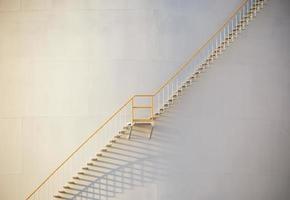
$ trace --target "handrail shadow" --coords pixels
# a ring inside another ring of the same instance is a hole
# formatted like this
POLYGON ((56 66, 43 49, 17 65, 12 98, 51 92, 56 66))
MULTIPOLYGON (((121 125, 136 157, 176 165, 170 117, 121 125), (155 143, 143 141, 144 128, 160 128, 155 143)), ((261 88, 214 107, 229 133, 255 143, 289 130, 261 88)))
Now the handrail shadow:
POLYGON ((112 147, 107 148, 98 159, 89 163, 87 167, 85 167, 75 180, 70 182, 69 186, 65 186, 65 198, 74 200, 83 199, 96 200, 109 199, 113 198, 127 190, 137 187, 163 180, 167 177, 166 173, 167 163, 165 154, 169 153, 164 150, 164 145, 169 141, 160 139, 165 138, 169 138, 169 136, 164 133, 158 134, 158 138, 155 134, 151 140, 147 139, 144 130, 135 129, 131 140, 127 140, 125 135, 117 140, 112 147))

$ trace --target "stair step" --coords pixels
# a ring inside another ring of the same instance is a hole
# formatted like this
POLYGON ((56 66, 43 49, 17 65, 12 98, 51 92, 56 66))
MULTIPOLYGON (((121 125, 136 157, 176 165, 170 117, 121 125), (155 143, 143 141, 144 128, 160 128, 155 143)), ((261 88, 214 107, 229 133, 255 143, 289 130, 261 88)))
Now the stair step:
POLYGON ((196 77, 194 75, 189 78, 191 79, 195 79, 196 77))
POLYGON ((242 30, 246 28, 247 24, 247 22, 241 22, 238 24, 242 26, 240 27, 242 30))
MULTIPOLYGON (((257 0, 252 6, 246 14, 239 22, 223 41, 222 41, 220 46, 216 47, 213 52, 206 60, 206 62, 200 65, 195 73, 188 79, 181 86, 177 91, 177 94, 172 95, 172 98, 167 101, 169 103, 165 103, 163 107, 159 109, 161 113, 155 113, 151 119, 154 119, 170 106, 173 101, 174 103, 174 98, 177 98, 180 92, 192 83, 191 80, 197 77, 210 63, 210 62, 215 60, 226 48, 229 43, 234 40, 241 30, 244 29, 248 22, 253 19, 253 18, 264 3, 264 0, 257 0)), ((77 175, 85 175, 89 176, 88 170, 94 171, 95 168, 87 166, 97 166, 93 162, 89 162, 86 167, 81 168, 86 172, 78 172, 77 175)), ((117 135, 113 138, 120 138, 124 134, 128 133, 131 127, 131 124, 127 124, 129 125, 123 127, 124 130, 118 131, 119 135, 117 135)), ((53 198, 64 199, 69 199, 65 196, 71 193, 68 192, 70 191, 60 190, 59 193, 64 195, 63 196, 59 195, 54 195, 53 198)), ((116 139, 112 139, 109 144, 105 145, 106 148, 101 149, 101 152, 108 152, 108 148, 112 147, 117 141, 116 139)), ((81 177, 76 176, 72 178, 75 180, 86 180, 81 177)), ((71 181, 67 184, 73 185, 77 185, 78 182, 71 181)), ((76 189, 69 186, 63 186, 64 189, 76 189)), ((97 153, 96 156, 101 157, 104 155, 101 153, 97 153)), ((98 158, 92 158, 91 161, 98 161, 98 158)))
POLYGON ((52 197, 60 199, 65 199, 61 196, 59 195, 55 195, 52 197))

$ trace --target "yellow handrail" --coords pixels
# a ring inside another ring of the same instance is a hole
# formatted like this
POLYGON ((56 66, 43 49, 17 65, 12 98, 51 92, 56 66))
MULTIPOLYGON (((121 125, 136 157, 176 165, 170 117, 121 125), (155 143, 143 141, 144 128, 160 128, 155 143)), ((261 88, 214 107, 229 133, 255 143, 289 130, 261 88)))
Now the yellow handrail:
MULTIPOLYGON (((132 96, 128 101, 116 111, 94 132, 85 140, 67 157, 50 175, 28 196, 27 196, 25 200, 29 200, 49 179, 61 168, 85 145, 114 117, 126 106, 132 101, 134 97, 142 96, 147 97, 153 97, 157 95, 164 87, 169 84, 171 80, 172 80, 186 67, 205 46, 223 29, 227 24, 237 13, 241 8, 243 6, 248 2, 248 0, 244 0, 238 7, 230 16, 220 28, 207 40, 203 46, 193 53, 191 57, 183 64, 179 67, 177 71, 173 74, 171 78, 170 78, 153 94, 140 94, 132 96)), ((152 104, 153 106, 153 101, 152 104)))
POLYGON ((107 124, 110 120, 114 117, 126 106, 133 100, 134 96, 132 96, 127 102, 116 111, 94 132, 85 140, 65 159, 48 177, 25 199, 27 200, 35 194, 50 178, 72 157, 92 138, 107 124))
POLYGON ((204 45, 194 52, 191 56, 186 62, 181 65, 180 66, 174 74, 159 88, 158 88, 154 94, 155 97, 164 87, 165 87, 186 67, 187 67, 198 54, 199 53, 201 52, 206 45, 208 45, 211 40, 225 27, 228 23, 238 12, 248 1, 249 0, 244 0, 232 13, 227 19, 221 27, 205 42, 204 45))
POLYGON ((134 97, 151 97, 155 95, 152 94, 138 94, 136 95, 132 96, 134 97))

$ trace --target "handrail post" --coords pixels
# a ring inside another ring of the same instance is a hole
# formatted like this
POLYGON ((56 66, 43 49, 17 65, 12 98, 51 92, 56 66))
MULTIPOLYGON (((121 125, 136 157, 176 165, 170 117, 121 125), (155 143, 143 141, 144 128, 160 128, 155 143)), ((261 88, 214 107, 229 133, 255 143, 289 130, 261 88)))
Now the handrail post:
POLYGON ((151 99, 151 119, 153 119, 154 115, 154 97, 152 94, 151 99))
POLYGON ((131 100, 131 125, 133 125, 134 113, 134 108, 133 110, 134 104, 134 98, 135 98, 134 96, 131 100))
MULTIPOLYGON (((188 60, 180 66, 176 72, 156 91, 152 94, 136 95, 127 100, 125 104, 121 107, 109 117, 91 134, 70 154, 67 157, 45 180, 39 184, 30 195, 26 197, 26 200, 35 199, 35 196, 39 198, 39 194, 37 194, 43 187, 46 184, 50 181, 53 176, 55 177, 62 167, 63 170, 65 164, 75 156, 79 151, 82 148, 98 134, 102 130, 107 131, 107 126, 115 128, 115 124, 118 130, 118 122, 123 121, 122 117, 123 107, 125 110, 125 122, 127 123, 131 122, 131 126, 136 122, 135 117, 139 115, 134 113, 134 109, 138 107, 138 102, 134 97, 145 97, 151 100, 151 105, 139 107, 141 109, 146 109, 150 108, 151 121, 153 122, 155 112, 159 113, 160 110, 167 102, 169 106, 171 96, 175 96, 182 87, 186 83, 188 72, 191 71, 188 66, 193 63, 193 70, 206 59, 217 50, 218 46, 221 48, 223 40, 227 41, 226 44, 233 40, 234 36, 230 38, 230 35, 237 35, 237 33, 233 34, 235 29, 243 29, 254 15, 255 17, 257 11, 253 8, 261 1, 253 0, 243 0, 239 7, 232 13, 226 21, 198 50, 194 52, 188 60), (131 108, 131 114, 129 113, 131 108)), ((262 8, 264 3, 263 1, 258 7, 262 8)), ((53 181, 59 180, 57 178, 53 181)))

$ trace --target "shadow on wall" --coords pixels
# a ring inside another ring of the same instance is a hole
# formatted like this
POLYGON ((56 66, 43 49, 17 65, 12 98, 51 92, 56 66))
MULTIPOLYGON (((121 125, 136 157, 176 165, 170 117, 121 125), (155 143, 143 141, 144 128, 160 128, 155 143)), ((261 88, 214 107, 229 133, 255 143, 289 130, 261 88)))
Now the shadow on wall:
POLYGON ((128 133, 123 134, 119 139, 118 137, 113 144, 95 158, 92 159, 82 170, 76 177, 73 177, 73 181, 69 182, 69 185, 64 187, 65 190, 61 192, 65 199, 90 199, 94 200, 99 199, 110 199, 122 194, 127 190, 133 189, 139 186, 143 187, 147 184, 154 183, 164 180, 167 176, 167 169, 168 165, 166 159, 172 152, 169 147, 171 138, 163 132, 158 132, 158 128, 154 130, 151 140, 147 139, 147 135, 150 130, 144 127, 134 127, 132 134, 131 140, 127 140, 128 133))

